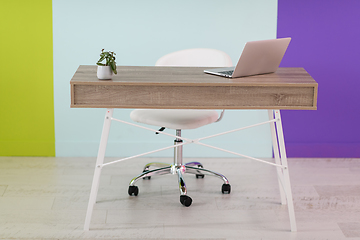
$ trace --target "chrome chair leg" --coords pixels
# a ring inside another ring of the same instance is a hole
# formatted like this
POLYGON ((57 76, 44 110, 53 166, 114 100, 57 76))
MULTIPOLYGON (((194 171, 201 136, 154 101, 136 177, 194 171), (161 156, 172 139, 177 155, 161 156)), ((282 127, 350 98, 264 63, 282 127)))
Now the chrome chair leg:
POLYGON ((190 162, 183 164, 186 166, 199 166, 203 167, 203 166, 200 162, 192 161, 194 162, 190 162))
MULTIPOLYGON (((149 163, 144 166, 143 173, 149 171, 150 169, 150 167, 156 167, 156 169, 158 169, 166 167, 171 167, 171 164, 159 162, 153 162, 149 163)), ((151 179, 151 175, 147 175, 147 173, 143 178, 143 179, 147 179, 149 180, 151 179)))
POLYGON ((205 174, 210 176, 214 176, 219 178, 223 180, 224 184, 222 186, 222 193, 226 194, 224 193, 230 194, 231 190, 231 186, 229 183, 228 179, 223 175, 219 173, 206 169, 202 168, 198 168, 189 166, 185 166, 186 168, 186 172, 189 173, 196 174, 196 176, 200 174, 199 173, 205 174))
POLYGON ((144 172, 149 170, 151 166, 152 167, 161 168, 170 166, 172 165, 168 163, 158 162, 152 162, 150 163, 149 163, 145 165, 143 170, 144 172))
POLYGON ((223 180, 225 184, 229 184, 229 182, 227 178, 223 175, 219 173, 206 169, 202 168, 198 168, 189 166, 185 166, 186 168, 186 173, 198 174, 201 173, 208 175, 217 177, 223 180))
POLYGON ((191 206, 192 200, 188 195, 187 197, 187 192, 186 185, 183 176, 182 172, 183 173, 185 173, 185 166, 179 166, 176 171, 178 175, 178 179, 180 194, 180 200, 181 204, 187 207, 191 206))
POLYGON ((182 174, 184 170, 181 168, 177 168, 176 172, 178 176, 178 180, 180 193, 182 195, 186 195, 187 193, 186 185, 183 177, 183 174, 182 174))
MULTIPOLYGON (((203 165, 199 162, 198 162, 192 161, 194 162, 189 162, 184 165, 187 167, 197 166, 197 170, 199 168, 203 168, 203 165)), ((196 174, 196 178, 204 178, 205 176, 204 174, 199 171, 195 172, 197 173, 193 172, 192 173, 196 174)))
POLYGON ((132 179, 129 184, 129 186, 128 193, 131 197, 132 195, 137 196, 139 191, 137 186, 135 186, 135 183, 140 179, 146 177, 150 177, 153 175, 158 175, 171 174, 171 166, 167 166, 167 167, 160 168, 152 170, 147 171, 140 174, 132 179))

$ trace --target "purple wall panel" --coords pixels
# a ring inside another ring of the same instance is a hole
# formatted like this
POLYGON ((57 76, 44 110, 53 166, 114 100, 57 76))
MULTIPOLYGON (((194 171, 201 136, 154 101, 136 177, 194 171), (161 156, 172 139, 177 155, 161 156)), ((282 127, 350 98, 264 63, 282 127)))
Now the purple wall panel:
POLYGON ((293 37, 280 67, 304 67, 319 84, 318 99, 318 111, 282 111, 283 124, 288 157, 360 157, 360 69, 360 0, 316 1, 306 0, 300 1, 278 0, 278 22, 277 37, 293 37))

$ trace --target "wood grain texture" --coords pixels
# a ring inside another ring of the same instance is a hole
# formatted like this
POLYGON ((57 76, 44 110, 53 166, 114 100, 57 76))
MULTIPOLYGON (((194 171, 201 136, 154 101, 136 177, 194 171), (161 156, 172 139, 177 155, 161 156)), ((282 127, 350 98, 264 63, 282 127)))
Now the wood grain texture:
POLYGON ((71 80, 71 107, 96 108, 163 108, 182 109, 186 108, 195 109, 316 109, 317 84, 303 68, 280 68, 275 73, 232 79, 215 76, 203 73, 204 67, 140 67, 130 66, 118 67, 118 74, 111 80, 98 80, 96 76, 96 66, 80 66, 71 80))

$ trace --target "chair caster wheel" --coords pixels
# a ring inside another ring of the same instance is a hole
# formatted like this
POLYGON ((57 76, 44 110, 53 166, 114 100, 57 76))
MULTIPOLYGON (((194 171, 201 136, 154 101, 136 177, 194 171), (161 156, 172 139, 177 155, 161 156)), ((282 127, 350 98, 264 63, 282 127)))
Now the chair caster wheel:
POLYGON ((187 207, 189 207, 191 205, 192 201, 192 200, 189 196, 185 195, 181 195, 180 198, 180 200, 181 204, 187 207))
MULTIPOLYGON (((144 180, 150 180, 151 178, 151 176, 146 176, 148 177, 143 177, 144 180)), ((143 173, 148 171, 144 170, 143 173)))
POLYGON ((198 179, 199 178, 204 178, 206 176, 203 174, 196 174, 196 178, 198 179))
POLYGON ((138 187, 136 186, 129 186, 128 193, 131 197, 134 193, 134 196, 137 196, 139 191, 138 187))
MULTIPOLYGON (((196 174, 196 178, 198 179, 199 178, 203 178, 206 176, 203 174, 196 174)), ((198 168, 203 168, 203 165, 198 165, 198 168)))
POLYGON ((231 188, 230 184, 223 184, 222 187, 222 193, 225 194, 230 194, 231 190, 231 188))

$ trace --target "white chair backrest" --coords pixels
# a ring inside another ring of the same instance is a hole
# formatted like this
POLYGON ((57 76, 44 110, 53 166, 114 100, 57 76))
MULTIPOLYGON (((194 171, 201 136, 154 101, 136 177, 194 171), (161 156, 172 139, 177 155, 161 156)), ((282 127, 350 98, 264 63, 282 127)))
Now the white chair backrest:
POLYGON ((194 49, 188 49, 175 52, 166 55, 162 57, 156 62, 155 66, 183 66, 204 67, 229 67, 233 66, 230 56, 224 52, 219 50, 202 48, 196 48, 194 49))

